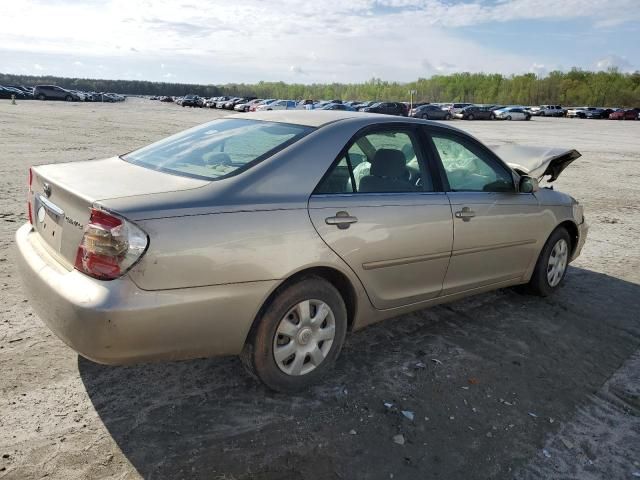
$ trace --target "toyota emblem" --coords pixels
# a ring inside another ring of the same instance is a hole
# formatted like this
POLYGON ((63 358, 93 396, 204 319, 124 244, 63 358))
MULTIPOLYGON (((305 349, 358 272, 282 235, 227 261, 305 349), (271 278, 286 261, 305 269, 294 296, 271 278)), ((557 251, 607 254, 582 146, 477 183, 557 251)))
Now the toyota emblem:
POLYGON ((48 183, 44 183, 43 187, 43 191, 44 191, 46 197, 49 198, 51 195, 51 187, 48 183))

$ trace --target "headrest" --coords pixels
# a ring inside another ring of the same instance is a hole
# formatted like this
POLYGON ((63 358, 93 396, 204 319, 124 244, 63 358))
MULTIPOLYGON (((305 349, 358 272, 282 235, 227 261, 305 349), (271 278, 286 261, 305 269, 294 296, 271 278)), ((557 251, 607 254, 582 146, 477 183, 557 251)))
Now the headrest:
POLYGON ((406 176, 406 160, 404 155, 400 150, 390 149, 380 149, 375 154, 371 164, 370 174, 375 176, 400 179, 406 176))

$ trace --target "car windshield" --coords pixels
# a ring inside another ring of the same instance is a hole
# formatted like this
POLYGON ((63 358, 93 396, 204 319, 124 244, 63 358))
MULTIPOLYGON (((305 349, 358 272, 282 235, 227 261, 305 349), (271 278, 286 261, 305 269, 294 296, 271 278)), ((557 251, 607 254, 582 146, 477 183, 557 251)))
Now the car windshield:
POLYGON ((174 174, 210 180, 218 179, 236 173, 251 166, 283 149, 303 137, 313 129, 307 126, 239 119, 227 119, 214 121, 182 132, 122 156, 123 160, 149 168, 174 174))

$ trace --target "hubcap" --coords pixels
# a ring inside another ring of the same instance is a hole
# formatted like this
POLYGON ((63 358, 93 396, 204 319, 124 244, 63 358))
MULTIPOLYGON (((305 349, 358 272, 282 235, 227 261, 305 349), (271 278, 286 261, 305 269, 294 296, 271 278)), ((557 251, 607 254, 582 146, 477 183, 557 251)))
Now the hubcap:
POLYGON ((560 282, 566 269, 568 261, 568 247, 567 243, 564 239, 560 239, 554 246, 550 255, 547 268, 547 279, 550 286, 553 287, 557 286, 560 282))
POLYGON ((278 325, 273 342, 274 359, 280 370, 289 375, 295 376, 304 375, 314 370, 324 361, 332 346, 335 336, 335 319, 331 308, 325 303, 319 300, 306 300, 297 304, 287 312, 278 325))

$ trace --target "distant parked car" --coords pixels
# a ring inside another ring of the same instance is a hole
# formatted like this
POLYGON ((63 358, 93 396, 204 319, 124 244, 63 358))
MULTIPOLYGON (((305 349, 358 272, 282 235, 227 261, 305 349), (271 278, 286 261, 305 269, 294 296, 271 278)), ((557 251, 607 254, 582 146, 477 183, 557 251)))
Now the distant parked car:
POLYGON ((614 111, 612 109, 594 108, 595 109, 590 109, 585 112, 585 114, 584 118, 591 119, 608 119, 609 115, 614 111))
POLYGON ((568 109, 565 115, 569 118, 586 118, 586 112, 596 110, 596 107, 589 107, 586 106, 582 107, 573 107, 568 109))
POLYGON ((492 111, 490 107, 480 106, 469 106, 464 108, 454 115, 455 118, 463 119, 468 120, 492 120, 496 118, 496 114, 492 111))
POLYGON ((375 113, 391 115, 403 116, 407 116, 408 114, 406 107, 403 103, 399 102, 379 102, 374 104, 369 107, 362 108, 360 111, 371 113, 375 113))
POLYGON ((256 108, 256 111, 285 110, 296 109, 296 102, 293 100, 279 100, 268 104, 262 105, 256 108))
POLYGON ((34 97, 40 100, 54 100, 77 101, 81 100, 80 96, 76 93, 58 86, 52 85, 39 85, 34 88, 34 97))
POLYGON ((493 111, 496 119, 507 120, 527 120, 527 121, 531 119, 531 113, 526 111, 523 107, 509 107, 493 111))
POLYGON ((160 97, 160 102, 167 103, 173 103, 174 101, 173 97, 169 96, 164 96, 160 97))
POLYGON ((448 104, 444 104, 441 109, 447 110, 453 115, 460 112, 463 109, 467 107, 473 105, 470 103, 452 103, 448 104))
POLYGON ((537 106, 531 107, 530 111, 532 115, 537 116, 544 116, 561 117, 565 116, 566 110, 559 105, 541 105, 537 106))
POLYGON ((356 109, 348 105, 340 103, 331 103, 321 108, 321 110, 332 110, 351 111, 356 111, 356 109))
POLYGON ((199 100, 199 96, 195 95, 187 95, 183 98, 182 105, 184 107, 200 107, 199 100))
POLYGON ((439 105, 428 104, 413 108, 409 113, 409 117, 420 118, 430 120, 449 120, 453 117, 450 112, 442 109, 439 105))
POLYGON ((266 99, 259 102, 250 106, 249 111, 252 112, 256 111, 259 107, 266 105, 269 105, 277 101, 277 99, 266 99))
POLYGON ((251 107, 263 101, 262 99, 259 99, 255 98, 257 99, 248 100, 244 102, 238 103, 234 106, 234 111, 241 112, 249 112, 251 107))
POLYGON ((616 120, 634 120, 637 118, 638 112, 632 109, 617 109, 609 115, 609 119, 616 120))

